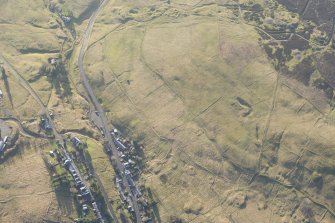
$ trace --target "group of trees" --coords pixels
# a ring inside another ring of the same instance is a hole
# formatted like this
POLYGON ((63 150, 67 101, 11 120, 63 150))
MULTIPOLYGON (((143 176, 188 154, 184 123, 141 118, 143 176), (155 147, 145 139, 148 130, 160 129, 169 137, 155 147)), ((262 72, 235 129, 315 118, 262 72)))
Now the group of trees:
POLYGON ((72 94, 70 83, 70 81, 68 77, 68 73, 63 62, 59 61, 57 63, 52 65, 52 64, 45 63, 40 67, 39 72, 40 75, 47 76, 48 80, 55 89, 57 94, 65 97, 73 95, 72 94))

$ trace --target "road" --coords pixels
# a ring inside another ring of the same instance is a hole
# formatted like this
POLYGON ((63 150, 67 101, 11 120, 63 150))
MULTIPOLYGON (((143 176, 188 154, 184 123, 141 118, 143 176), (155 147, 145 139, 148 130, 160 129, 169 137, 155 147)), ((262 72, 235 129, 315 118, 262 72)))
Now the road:
MULTIPOLYGON (((70 161, 69 170, 69 171, 74 170, 76 175, 78 176, 80 180, 86 188, 89 193, 90 196, 92 201, 94 201, 95 200, 93 195, 90 189, 90 185, 82 176, 79 170, 73 161, 68 154, 65 148, 67 146, 63 147, 63 153, 66 159, 70 161)), ((101 211, 97 208, 96 213, 101 223, 105 223, 105 218, 101 215, 101 211)), ((73 176, 73 173, 70 174, 73 176)))
POLYGON ((105 200, 105 202, 110 213, 115 223, 119 223, 118 218, 117 220, 116 215, 111 204, 108 200, 108 196, 106 191, 105 188, 104 188, 99 176, 96 173, 92 165, 93 164, 89 162, 88 163, 86 159, 85 160, 86 165, 89 169, 89 171, 93 176, 96 180, 96 181, 100 188, 100 190, 105 200))
POLYGON ((49 136, 41 134, 34 132, 22 125, 22 124, 18 119, 11 117, 0 117, 0 120, 7 122, 15 123, 15 124, 18 128, 21 133, 22 134, 29 137, 38 138, 47 139, 51 139, 55 138, 53 136, 49 136))
MULTIPOLYGON (((84 68, 84 61, 85 53, 88 47, 89 41, 94 24, 97 17, 99 13, 104 7, 107 4, 109 0, 102 0, 98 8, 92 15, 90 19, 87 27, 82 38, 81 47, 78 59, 78 63, 79 71, 84 87, 90 99, 90 100, 94 107, 99 113, 99 117, 101 121, 103 130, 105 134, 106 139, 111 149, 113 154, 116 159, 117 167, 121 174, 122 173, 124 173, 124 167, 121 162, 116 148, 113 141, 112 137, 110 133, 111 132, 108 123, 108 121, 103 110, 94 93, 91 87, 84 68)), ((141 219, 137 202, 137 200, 131 192, 130 187, 126 178, 123 174, 122 175, 122 180, 126 188, 129 192, 133 205, 134 213, 135 211, 136 222, 140 223, 141 219)))
MULTIPOLYGON (((45 114, 49 121, 49 123, 53 131, 55 138, 58 142, 63 151, 63 153, 66 158, 66 159, 70 159, 70 157, 67 152, 66 148, 65 141, 61 134, 58 133, 53 122, 53 121, 50 116, 48 109, 47 109, 42 101, 39 96, 30 85, 22 76, 22 75, 18 73, 14 67, 0 54, 0 64, 2 64, 18 81, 29 93, 36 101, 40 107, 43 113, 45 114)), ((80 177, 80 172, 74 163, 74 162, 71 161, 71 165, 74 170, 76 170, 77 173, 80 177)), ((79 178, 81 178, 84 185, 89 189, 89 184, 81 177, 79 178)), ((91 198, 92 197, 93 197, 91 193, 90 191, 91 198)), ((108 202, 108 200, 105 201, 108 202)))
POLYGON ((50 125, 51 126, 56 139, 58 140, 60 144, 64 146, 64 140, 62 136, 57 132, 54 124, 50 116, 48 109, 47 109, 42 101, 39 96, 30 85, 22 76, 22 75, 18 73, 14 67, 0 54, 0 63, 9 71, 30 94, 36 101, 39 105, 42 111, 46 116, 49 119, 50 125))

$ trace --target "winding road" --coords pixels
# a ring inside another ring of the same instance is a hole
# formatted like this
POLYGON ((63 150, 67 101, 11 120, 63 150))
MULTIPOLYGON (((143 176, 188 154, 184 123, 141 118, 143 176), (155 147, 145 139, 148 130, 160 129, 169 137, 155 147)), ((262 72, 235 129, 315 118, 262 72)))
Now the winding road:
MULTIPOLYGON (((53 122, 53 121, 47 108, 44 104, 39 96, 26 80, 24 78, 4 57, 4 56, 0 54, 0 64, 6 68, 18 81, 21 86, 23 86, 36 101, 40 107, 43 113, 45 114, 49 121, 49 123, 53 131, 54 137, 57 141, 59 145, 62 149, 63 153, 67 160, 71 160, 66 149, 66 144, 64 139, 62 135, 58 133, 53 122)), ((75 164, 75 163, 71 161, 71 165, 72 167, 80 178, 83 183, 89 191, 92 198, 94 198, 92 194, 89 189, 89 185, 87 181, 82 177, 79 170, 75 164)), ((21 124, 18 120, 9 118, 8 120, 13 121, 15 121, 19 126, 20 130, 24 130, 23 128, 21 129, 22 125, 21 124)), ((22 132, 27 133, 27 130, 22 132)), ((108 200, 106 200, 107 204, 108 200)), ((97 211, 100 212, 100 210, 97 211)))
POLYGON ((21 134, 25 135, 29 137, 37 138, 48 139, 54 139, 54 137, 53 136, 49 136, 45 135, 35 132, 34 132, 22 125, 22 124, 18 119, 11 117, 0 117, 0 120, 2 120, 6 122, 14 123, 17 127, 21 133, 21 134))
MULTIPOLYGON (((85 53, 88 47, 89 41, 95 21, 97 17, 100 12, 108 2, 110 0, 102 0, 98 8, 92 15, 90 19, 87 27, 84 33, 83 38, 81 43, 81 47, 78 59, 78 63, 79 71, 82 81, 82 82, 91 102, 94 106, 95 110, 99 112, 99 118, 102 124, 102 128, 105 133, 106 140, 107 140, 109 145, 112 150, 113 155, 116 159, 117 167, 120 172, 124 174, 124 167, 122 164, 118 155, 118 152, 114 144, 111 134, 110 135, 111 130, 108 124, 108 121, 106 117, 102 107, 96 97, 91 87, 84 68, 84 61, 85 53)), ((136 197, 131 193, 130 187, 126 178, 123 174, 122 176, 122 180, 127 189, 130 193, 129 194, 132 201, 136 219, 136 222, 139 223, 142 221, 140 216, 139 209, 136 197)))
POLYGON ((64 141, 63 137, 59 134, 58 133, 53 122, 51 118, 48 110, 44 104, 39 96, 30 85, 22 76, 22 75, 18 73, 14 67, 0 54, 0 62, 6 69, 10 71, 10 72, 18 81, 29 93, 35 100, 39 105, 42 111, 46 116, 50 122, 50 126, 51 126, 56 139, 57 139, 62 146, 64 146, 64 141))

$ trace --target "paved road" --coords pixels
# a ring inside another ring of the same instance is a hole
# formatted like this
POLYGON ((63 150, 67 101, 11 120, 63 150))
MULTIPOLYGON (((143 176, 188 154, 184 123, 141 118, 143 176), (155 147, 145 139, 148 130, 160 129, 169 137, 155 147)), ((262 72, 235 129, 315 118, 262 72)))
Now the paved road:
MULTIPOLYGON (((88 47, 90 36, 96 19, 99 13, 104 7, 107 4, 108 0, 102 0, 98 9, 92 15, 90 19, 87 27, 84 33, 83 38, 81 44, 80 55, 79 53, 78 63, 80 75, 82 79, 83 84, 92 104, 99 113, 99 118, 101 119, 102 127, 109 145, 112 150, 113 154, 116 159, 117 167, 120 172, 124 174, 124 167, 121 162, 116 148, 113 141, 112 137, 110 133, 111 132, 108 123, 108 121, 101 106, 96 97, 91 87, 88 79, 84 69, 84 59, 85 53, 88 47)), ((136 222, 140 223, 141 219, 137 202, 137 199, 132 194, 126 177, 122 174, 122 178, 123 182, 131 197, 136 218, 136 222)))

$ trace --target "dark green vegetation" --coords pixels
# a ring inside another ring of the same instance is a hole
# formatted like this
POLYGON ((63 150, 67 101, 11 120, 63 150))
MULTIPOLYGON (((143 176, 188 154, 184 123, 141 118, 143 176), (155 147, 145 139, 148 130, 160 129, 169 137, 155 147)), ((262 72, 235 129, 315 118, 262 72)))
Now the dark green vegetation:
POLYGON ((333 104, 333 93, 335 85, 333 71, 335 68, 333 61, 335 60, 335 39, 334 35, 335 15, 334 17, 335 6, 334 1, 329 0, 319 1, 300 0, 296 1, 284 0, 278 0, 279 4, 274 2, 274 4, 264 5, 262 10, 252 12, 252 18, 245 16, 246 20, 254 21, 259 28, 259 32, 263 39, 263 44, 266 52, 273 61, 275 68, 282 74, 296 79, 307 86, 312 86, 323 91, 328 98, 331 104, 333 104), (266 9, 271 8, 285 7, 277 11, 269 15, 266 9), (288 13, 282 13, 282 11, 287 9, 288 13), (251 19, 257 17, 257 21, 251 19))
POLYGON ((46 63, 42 65, 39 71, 39 75, 46 76, 51 85, 55 88, 56 92, 56 94, 61 95, 64 97, 71 96, 72 92, 70 84, 70 80, 69 80, 67 71, 63 62, 61 61, 53 65, 46 64, 46 63))

